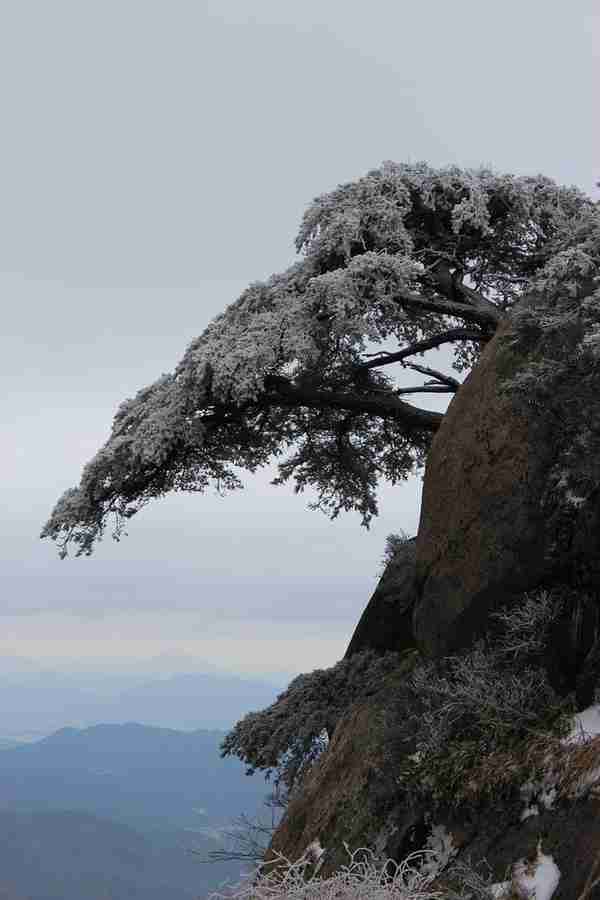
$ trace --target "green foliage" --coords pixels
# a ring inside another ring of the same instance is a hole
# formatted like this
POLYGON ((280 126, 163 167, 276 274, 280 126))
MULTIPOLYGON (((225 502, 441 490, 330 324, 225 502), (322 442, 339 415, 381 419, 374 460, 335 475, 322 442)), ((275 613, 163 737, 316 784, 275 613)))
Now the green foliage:
POLYGON ((275 772, 277 780, 290 792, 298 786, 316 759, 325 751, 338 721, 351 705, 377 690, 386 676, 398 667, 399 655, 392 652, 380 657, 372 651, 366 651, 340 661, 331 668, 297 676, 271 706, 262 711, 247 714, 226 737, 221 746, 222 756, 235 755, 247 765, 249 774, 258 769, 265 770, 268 776, 275 772))

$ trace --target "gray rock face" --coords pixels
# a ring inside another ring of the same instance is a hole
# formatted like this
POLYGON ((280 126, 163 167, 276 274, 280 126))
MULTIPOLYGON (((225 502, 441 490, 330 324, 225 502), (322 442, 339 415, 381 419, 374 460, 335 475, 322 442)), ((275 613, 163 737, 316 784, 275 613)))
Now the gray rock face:
POLYGON ((358 623, 345 655, 346 659, 356 653, 370 649, 381 653, 391 650, 398 652, 415 647, 416 643, 412 628, 412 617, 416 599, 415 582, 416 538, 411 538, 399 546, 386 568, 358 623))

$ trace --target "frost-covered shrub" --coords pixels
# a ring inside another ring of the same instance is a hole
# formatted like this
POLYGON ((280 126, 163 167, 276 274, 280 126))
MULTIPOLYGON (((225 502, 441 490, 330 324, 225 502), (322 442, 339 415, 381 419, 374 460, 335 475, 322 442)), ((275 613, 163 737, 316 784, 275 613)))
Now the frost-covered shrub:
POLYGON ((294 864, 283 857, 279 857, 275 870, 265 874, 258 874, 222 893, 211 894, 208 900, 458 900, 457 896, 435 886, 435 881, 445 863, 436 856, 435 851, 422 851, 412 854, 399 864, 391 860, 380 860, 369 850, 360 848, 352 853, 347 848, 350 858, 350 863, 328 878, 319 877, 318 870, 310 872, 313 862, 308 853, 294 864))
POLYGON ((522 660, 532 663, 540 660, 547 646, 552 626, 558 619, 564 607, 564 601, 560 595, 560 591, 551 592, 543 590, 534 595, 526 594, 518 604, 494 613, 492 617, 493 621, 500 623, 501 631, 496 640, 494 651, 498 656, 509 660, 513 663, 522 660))
POLYGON ((521 604, 493 616, 499 629, 462 653, 418 665, 408 680, 413 700, 410 718, 414 733, 416 752, 403 766, 401 777, 410 787, 441 803, 457 803, 486 792, 493 793, 502 785, 509 788, 519 765, 532 762, 519 753, 525 743, 552 733, 560 734, 566 727, 567 717, 574 712, 573 697, 560 698, 550 685, 543 661, 550 629, 561 609, 561 601, 544 591, 533 597, 526 595, 521 604))
POLYGON ((548 406, 560 385, 570 378, 575 382, 586 377, 590 362, 594 363, 598 356, 598 335, 600 331, 600 227, 596 221, 586 220, 573 225, 572 232, 559 251, 552 255, 533 281, 527 303, 516 305, 512 312, 514 336, 510 339, 510 343, 532 353, 528 362, 505 380, 500 390, 519 405, 536 406, 546 415, 548 406), (573 337, 578 339, 574 350, 573 337))
POLYGON ((494 886, 491 868, 483 861, 476 865, 472 864, 470 860, 459 859, 453 863, 450 873, 449 871, 447 900, 486 900, 493 900, 497 895, 494 891, 494 886))
POLYGON ((338 721, 351 704, 377 690, 386 676, 397 667, 399 655, 391 652, 380 657, 372 651, 365 651, 340 661, 332 667, 297 676, 271 706, 262 711, 247 714, 226 737, 221 746, 222 756, 234 755, 247 764, 249 774, 258 769, 265 770, 267 777, 275 771, 277 782, 281 781, 288 791, 300 782, 312 764, 326 748, 338 721))

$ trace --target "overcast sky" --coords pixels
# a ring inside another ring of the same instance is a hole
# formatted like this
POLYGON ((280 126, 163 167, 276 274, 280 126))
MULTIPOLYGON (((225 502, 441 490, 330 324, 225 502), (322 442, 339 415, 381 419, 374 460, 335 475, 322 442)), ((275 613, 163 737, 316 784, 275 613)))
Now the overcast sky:
POLYGON ((381 514, 368 533, 353 514, 331 522, 288 489, 269 486, 274 471, 248 477, 246 490, 229 496, 176 496, 154 504, 131 521, 130 536, 117 545, 107 537, 92 559, 59 561, 53 544, 37 536, 59 494, 77 482, 83 465, 106 438, 118 403, 175 366, 190 340, 250 283, 287 267, 294 259, 293 241, 304 209, 313 197, 390 160, 479 166, 520 174, 540 172, 597 196, 593 183, 600 178, 597 97, 600 17, 594 0, 560 3, 475 0, 353 3, 346 0, 139 0, 0 0, 0 294, 2 306, 2 479, 0 652, 56 662, 141 659, 181 651, 225 669, 243 672, 307 671, 339 660, 374 586, 388 532, 416 533, 421 480, 381 490, 381 514))

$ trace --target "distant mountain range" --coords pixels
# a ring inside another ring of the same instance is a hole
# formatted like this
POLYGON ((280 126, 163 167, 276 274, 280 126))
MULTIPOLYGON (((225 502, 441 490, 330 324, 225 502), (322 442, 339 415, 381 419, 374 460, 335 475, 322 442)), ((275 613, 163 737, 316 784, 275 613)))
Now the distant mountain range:
POLYGON ((146 666, 133 664, 128 671, 43 671, 32 661, 0 657, 0 886, 0 900, 202 900, 225 880, 238 881, 242 865, 238 862, 201 865, 199 859, 224 845, 223 833, 241 813, 268 822, 271 814, 263 804, 271 789, 259 773, 249 778, 238 759, 220 759, 219 746, 227 731, 248 712, 269 706, 291 679, 283 675, 279 684, 216 671, 179 671, 194 661, 167 656, 146 666))
POLYGON ((3 711, 0 726, 0 739, 26 735, 33 731, 40 735, 48 734, 66 724, 78 727, 85 727, 101 721, 124 723, 132 720, 153 726, 187 730, 202 728, 230 729, 246 712, 267 707, 287 685, 287 679, 278 684, 217 672, 193 672, 149 677, 139 673, 132 674, 48 672, 31 669, 19 672, 9 669, 6 660, 0 660, 0 675, 4 671, 0 686, 0 707, 3 711))
POLYGON ((199 900, 226 878, 237 880, 241 863, 201 865, 198 858, 222 845, 222 832, 239 814, 269 818, 264 802, 270 787, 259 774, 249 778, 238 760, 220 758, 219 745, 225 732, 202 730, 187 733, 130 722, 122 725, 100 724, 84 729, 64 728, 39 741, 0 751, 0 899, 30 900, 199 900))
POLYGON ((220 759, 219 746, 225 732, 201 730, 184 732, 130 723, 126 724, 101 724, 85 729, 64 728, 40 741, 0 751, 0 807, 27 810, 74 810, 91 813, 148 831, 170 828, 187 829, 200 834, 205 828, 213 832, 241 813, 259 809, 269 789, 261 775, 246 777, 244 766, 235 758, 220 759))

